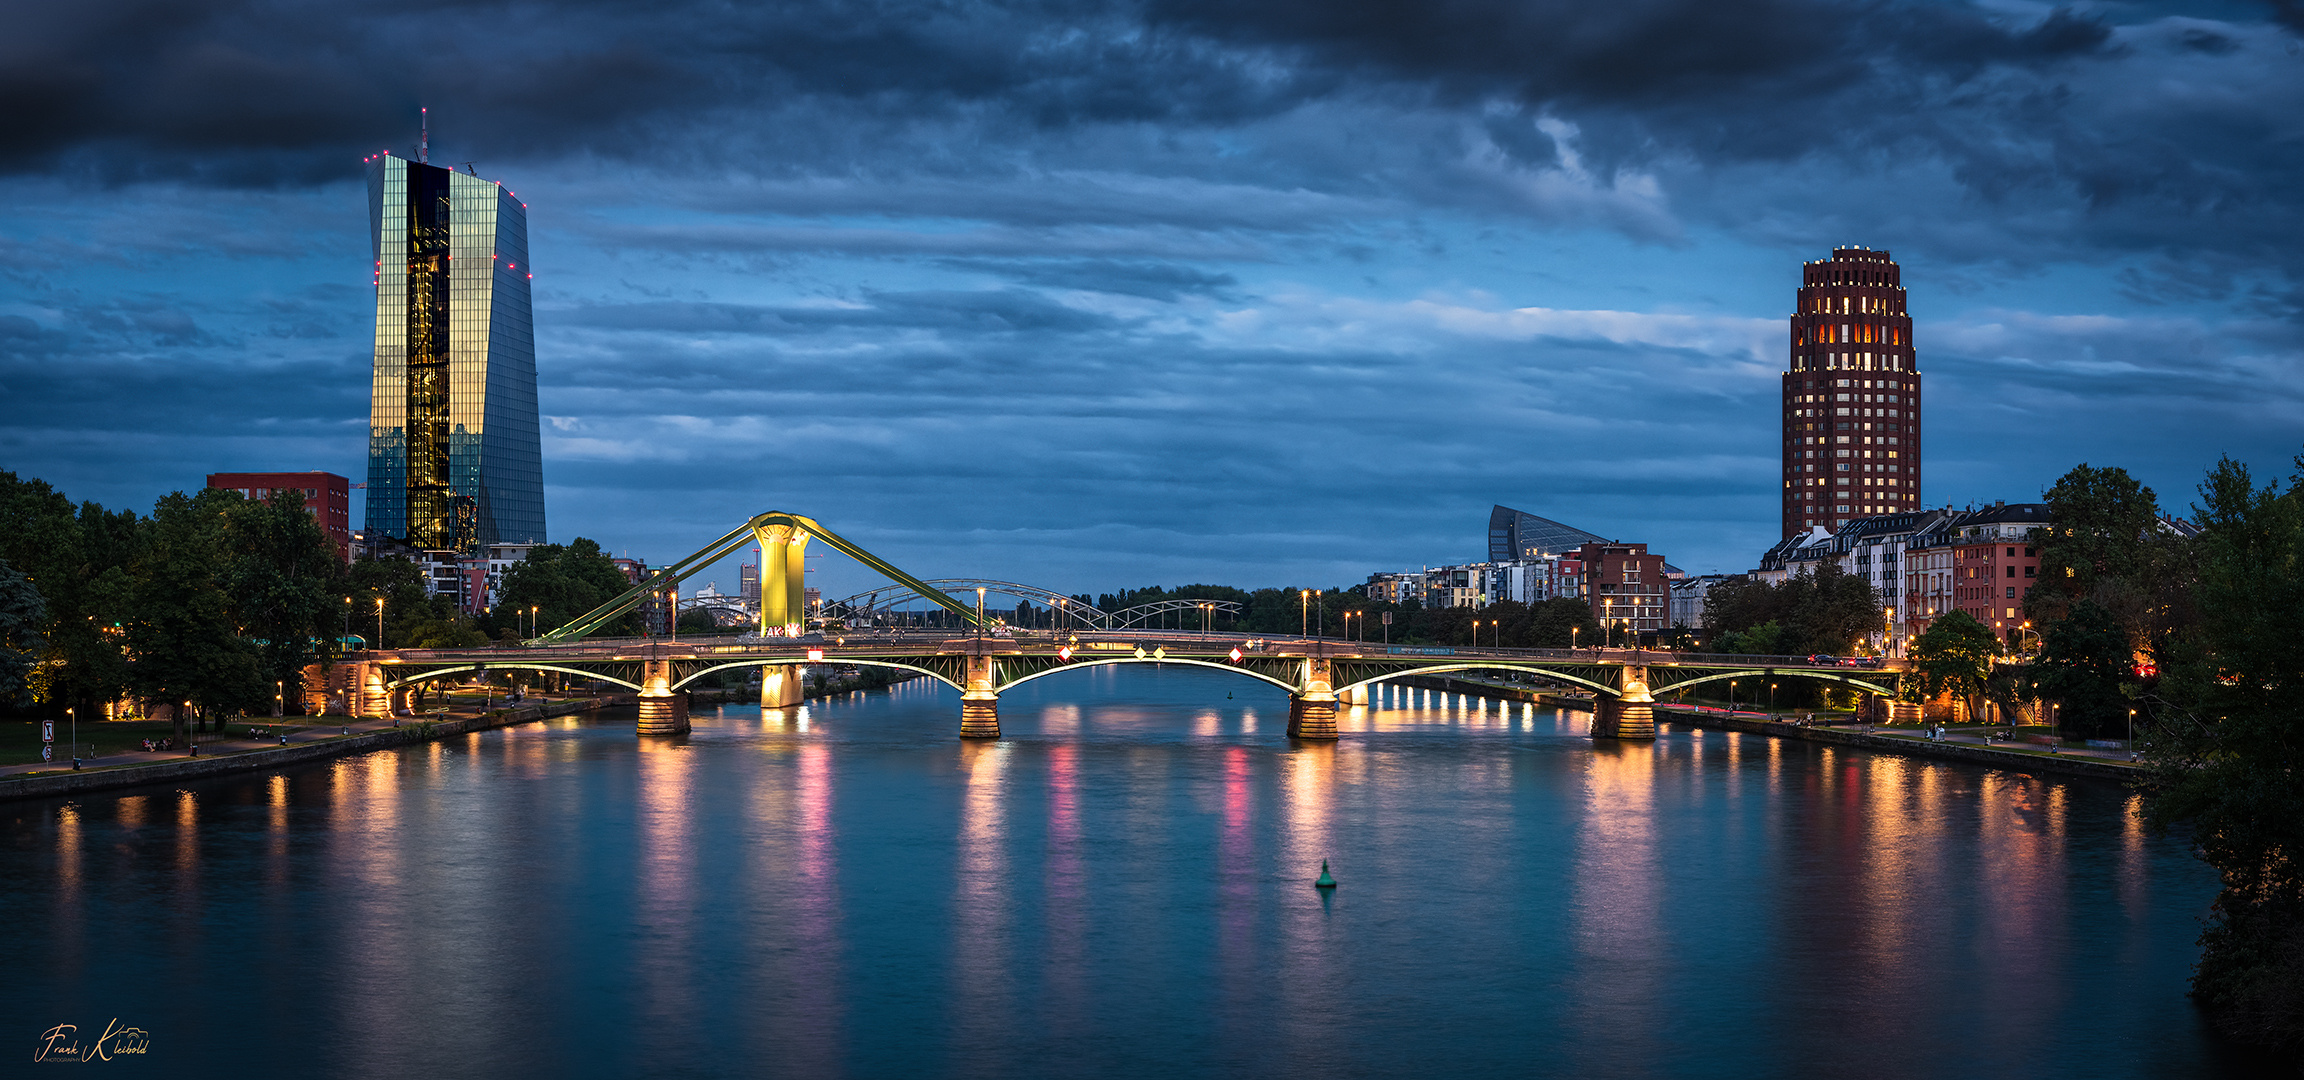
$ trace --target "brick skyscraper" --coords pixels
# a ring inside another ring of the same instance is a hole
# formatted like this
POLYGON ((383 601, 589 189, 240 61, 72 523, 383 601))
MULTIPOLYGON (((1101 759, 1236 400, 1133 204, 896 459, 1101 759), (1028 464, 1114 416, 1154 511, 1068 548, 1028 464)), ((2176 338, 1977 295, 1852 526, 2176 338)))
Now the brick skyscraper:
POLYGON ((1790 365, 1783 377, 1783 534, 1786 539, 1818 525, 1834 530, 1853 517, 1918 510, 1921 505, 1921 387, 1899 268, 1886 251, 1838 247, 1830 260, 1806 263, 1790 328, 1790 365))

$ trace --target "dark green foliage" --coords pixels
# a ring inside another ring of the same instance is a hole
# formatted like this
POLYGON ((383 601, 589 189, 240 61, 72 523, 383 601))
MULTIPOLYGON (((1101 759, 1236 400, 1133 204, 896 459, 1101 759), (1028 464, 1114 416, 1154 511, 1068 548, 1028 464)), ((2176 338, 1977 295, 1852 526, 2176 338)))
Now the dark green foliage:
POLYGON ((188 703, 204 717, 254 709, 269 702, 272 692, 253 641, 242 634, 233 599, 224 584, 230 515, 241 498, 236 492, 208 489, 191 496, 176 492, 159 500, 148 526, 148 542, 133 570, 132 601, 125 624, 125 641, 135 660, 129 670, 129 684, 140 696, 161 702, 188 703))
POLYGON ((242 500, 229 506, 224 537, 223 588, 232 598, 242 634, 257 642, 261 678, 270 681, 289 715, 301 713, 301 695, 296 693, 305 665, 331 659, 337 654, 329 640, 339 633, 342 623, 337 596, 346 572, 335 547, 324 534, 298 491, 284 488, 267 501, 242 500))
POLYGON ((2132 649, 2127 633, 2109 611, 2091 599, 2082 599, 2070 608, 2070 616, 2051 626, 2043 636, 2043 648, 2026 673, 2036 696, 2057 702, 2056 719, 2061 730, 2078 737, 2103 737, 2126 734, 2130 704, 2122 684, 2134 684, 2132 649))
POLYGON ((47 621, 47 607, 39 592, 30 581, 8 564, 5 559, 0 559, 0 705, 27 705, 31 703, 35 666, 44 647, 41 631, 47 621))
MULTIPOLYGON (((530 608, 536 608, 533 621, 542 633, 561 627, 632 588, 630 580, 592 539, 578 537, 570 545, 546 544, 531 550, 525 561, 511 565, 504 574, 492 625, 512 626, 516 612, 526 621, 530 608)), ((642 626, 639 614, 629 613, 594 632, 598 636, 638 634, 642 626)))
POLYGON ((1730 652, 1758 651, 1760 644, 1772 644, 1775 655, 1844 654, 1883 629, 1884 615, 1880 599, 1868 582, 1828 564, 1813 573, 1804 573, 1777 585, 1742 577, 1718 583, 1707 594, 1705 625, 1723 637, 1714 650, 1730 652), (1753 636, 1772 623, 1776 629, 1772 635, 1753 636), (1743 648, 1729 648, 1727 639, 1732 635, 1743 648))
POLYGON ((1948 694, 1967 700, 1973 715, 1977 713, 1988 688, 2000 642, 1993 630, 1963 611, 1954 610, 1937 617, 1912 644, 1907 654, 1916 668, 1920 695, 1926 699, 1948 694))
POLYGON ((2162 651, 2164 676, 2144 746, 2152 769, 2149 809, 2156 823, 2189 823, 2197 852, 2221 873, 2223 887, 2194 982, 2195 994, 2228 1031, 2251 1042, 2304 1050, 2304 776, 2297 764, 2304 761, 2304 456, 2286 491, 2256 487, 2245 465, 2222 460, 2201 487, 2196 550, 2198 620, 2162 651))
POLYGON ((68 705, 87 711, 99 702, 117 699, 128 687, 121 623, 128 611, 132 586, 125 568, 135 560, 143 542, 143 524, 133 512, 112 513, 91 502, 75 508, 71 501, 40 480, 20 480, 13 473, 0 472, 0 556, 33 582, 46 604, 46 621, 40 632, 44 643, 36 712, 59 717, 68 705))

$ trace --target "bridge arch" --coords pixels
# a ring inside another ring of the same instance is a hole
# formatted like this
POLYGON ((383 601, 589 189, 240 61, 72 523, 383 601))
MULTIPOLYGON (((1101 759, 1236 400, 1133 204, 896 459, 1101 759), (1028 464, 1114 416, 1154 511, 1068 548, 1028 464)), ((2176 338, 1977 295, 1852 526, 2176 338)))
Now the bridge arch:
POLYGON ((1175 657, 1157 657, 1113 656, 1084 659, 1027 674, 998 687, 1002 693, 1028 682, 1059 673, 1096 667, 1124 665, 1149 665, 1170 664, 1208 668, 1253 678, 1281 688, 1292 694, 1303 693, 1302 688, 1267 674, 1244 667, 1213 661, 1175 657))
POLYGON ((673 683, 670 689, 681 690, 706 675, 719 671, 751 667, 790 666, 875 666, 910 671, 933 679, 957 690, 965 691, 966 687, 944 674, 925 667, 897 662, 872 659, 844 657, 826 661, 806 661, 782 658, 748 659, 723 663, 700 669, 673 683))
POLYGON ((1784 669, 1762 668, 1756 669, 1711 672, 1661 685, 1651 682, 1652 693, 1669 693, 1699 684, 1736 679, 1763 678, 1802 678, 1840 683, 1885 696, 1894 697, 1897 691, 1893 686, 1888 687, 1843 673, 1800 669, 1784 669))
POLYGON ((1408 676, 1426 675, 1455 671, 1490 670, 1514 670, 1540 675, 1546 678, 1572 683, 1612 697, 1621 696, 1622 689, 1601 682, 1535 665, 1506 662, 1455 663, 1397 669, 1336 687, 1338 692, 1359 688, 1408 676))
POLYGON ((541 663, 517 662, 488 662, 434 669, 386 681, 386 689, 396 689, 432 680, 442 676, 480 671, 505 670, 548 671, 560 672, 586 679, 612 683, 636 691, 642 689, 641 685, 615 676, 573 667, 541 663))

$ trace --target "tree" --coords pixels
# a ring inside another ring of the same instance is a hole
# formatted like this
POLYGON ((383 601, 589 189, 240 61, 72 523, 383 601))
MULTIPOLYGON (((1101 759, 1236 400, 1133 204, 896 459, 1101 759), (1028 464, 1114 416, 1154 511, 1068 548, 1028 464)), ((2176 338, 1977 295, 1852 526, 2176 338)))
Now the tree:
POLYGON ((2122 629, 2131 651, 2149 649, 2192 618, 2185 540, 2162 526, 2156 495, 2119 468, 2095 468, 2084 463, 2067 472, 2046 494, 2051 525, 2037 533, 2041 578, 2026 594, 2024 610, 2042 630, 2043 644, 2080 601, 2092 601, 2110 615, 2122 629))
POLYGON ((45 604, 41 677, 34 707, 44 715, 60 715, 67 705, 89 711, 96 703, 119 698, 128 684, 121 626, 132 589, 126 567, 134 561, 143 539, 141 522, 133 512, 109 513, 93 502, 78 506, 43 482, 0 471, 0 557, 35 584, 45 604))
POLYGON ((2091 599, 2083 599, 2070 608, 2070 616, 2051 626, 2043 635, 2041 652, 2027 672, 2039 696, 2058 702, 2057 719, 2060 730, 2090 737, 2125 730, 2129 701, 2122 684, 2133 682, 2133 651, 2126 632, 2108 610, 2091 599))
MULTIPOLYGON (((126 642, 134 656, 130 683, 145 696, 165 703, 188 703, 200 713, 203 731, 208 717, 219 712, 250 710, 269 700, 271 692, 253 642, 240 631, 231 597, 216 572, 229 561, 228 519, 240 496, 230 491, 206 489, 191 496, 176 492, 159 500, 149 524, 149 541, 135 569, 132 612, 126 626, 126 642)), ((185 730, 184 713, 177 712, 177 731, 185 730)))
POLYGON ((301 694, 281 689, 301 687, 303 667, 333 654, 320 643, 341 631, 341 613, 333 600, 344 584, 344 569, 336 550, 306 509, 301 491, 281 489, 266 502, 241 499, 228 510, 224 543, 230 556, 220 569, 242 633, 254 640, 259 651, 260 678, 273 684, 289 714, 302 713, 301 694))
POLYGON ((2147 809, 2156 824, 2189 823, 2196 853, 2220 872, 2222 883, 2193 983, 2195 995, 2227 1031, 2247 1040, 2292 1049, 2304 1047, 2304 828, 2304 680, 2304 457, 2298 457, 2287 491, 2257 487, 2245 465, 2222 460, 2201 486, 2196 589, 2200 621, 2177 637, 2163 653, 2165 675, 2144 744, 2151 771, 2147 809))
POLYGON ((1841 571, 1836 565, 1828 564, 1773 585, 1743 577, 1716 584, 1707 594, 1705 624, 1724 638, 1720 650, 1729 652, 1725 635, 1735 635, 1745 647, 1753 647, 1752 631, 1772 623, 1779 628, 1770 638, 1774 654, 1842 653, 1883 627, 1883 614, 1878 597, 1868 580, 1841 571))
POLYGON ((1913 643, 1909 655, 1919 675, 1921 693, 1929 699, 1946 693, 1967 701, 1972 716, 1980 711, 1981 701, 1991 677, 2000 642, 1991 629, 1963 611, 1954 610, 1937 617, 1913 643))
MULTIPOLYGON (((535 624, 547 631, 567 624, 632 588, 631 580, 593 540, 578 537, 569 545, 544 545, 531 550, 525 560, 512 564, 503 575, 493 621, 509 627, 514 621, 513 613, 536 608, 535 624)), ((628 613, 600 631, 609 634, 632 634, 640 631, 640 616, 628 613)))
POLYGON ((33 682, 37 662, 44 646, 40 631, 47 621, 46 603, 33 583, 0 558, 0 704, 27 705, 31 703, 33 682))

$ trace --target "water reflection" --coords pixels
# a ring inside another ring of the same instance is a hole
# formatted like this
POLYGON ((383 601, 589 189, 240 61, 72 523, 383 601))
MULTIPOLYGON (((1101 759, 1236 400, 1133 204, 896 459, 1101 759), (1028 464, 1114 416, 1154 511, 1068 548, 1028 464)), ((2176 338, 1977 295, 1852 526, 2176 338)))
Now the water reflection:
POLYGON ((1011 737, 993 745, 954 740, 957 695, 924 684, 777 711, 735 706, 682 740, 635 740, 628 716, 540 725, 258 777, 52 805, 17 817, 0 873, 43 886, 0 891, 0 917, 22 932, 0 954, 20 992, 55 998, 84 987, 157 1017, 184 1074, 507 1075, 1830 1075, 2205 1075, 2210 1065, 2181 994, 2198 911, 2215 886, 2175 840, 2150 836, 2128 791, 1669 725, 1656 745, 1590 742, 1589 715, 1382 685, 1334 745, 1289 741, 1274 720, 1285 696, 1218 676, 1115 676, 1043 679, 1013 696, 1011 737), (264 1057, 217 1017, 255 1010, 269 1046, 328 1049, 264 1057), (1325 858, 1343 883, 1331 899, 1308 887, 1325 858))
POLYGON ((949 1022, 963 1044, 996 1055, 1015 1003, 1010 971, 1012 902, 1008 850, 1003 830, 1006 819, 1004 775, 1013 744, 971 740, 960 745, 959 760, 966 784, 961 798, 953 898, 952 983, 947 996, 951 1009, 949 1022))

